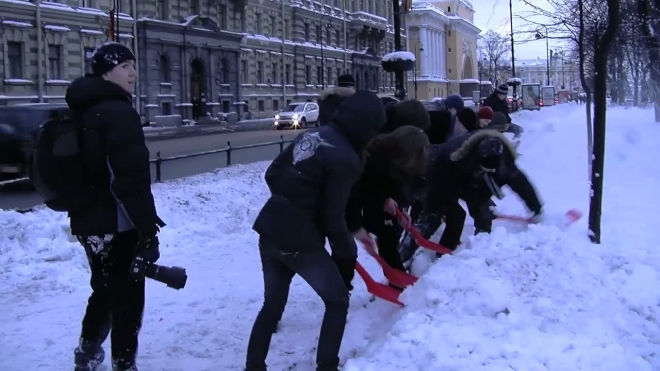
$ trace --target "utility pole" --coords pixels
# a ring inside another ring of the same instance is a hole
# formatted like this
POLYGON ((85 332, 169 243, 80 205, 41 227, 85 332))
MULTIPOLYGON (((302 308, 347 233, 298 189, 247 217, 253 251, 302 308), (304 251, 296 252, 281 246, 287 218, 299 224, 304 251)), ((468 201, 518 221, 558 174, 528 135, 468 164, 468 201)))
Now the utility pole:
MULTIPOLYGON (((402 51, 401 38, 401 14, 400 5, 398 0, 395 0, 392 2, 393 6, 393 19, 395 51, 402 51)), ((404 72, 401 70, 395 70, 395 94, 396 98, 400 99, 404 99, 406 95, 405 91, 404 82, 404 72)))
MULTIPOLYGON (((514 37, 513 15, 512 8, 512 0, 509 0, 510 22, 510 32, 511 54, 512 78, 516 78, 515 61, 514 37)), ((517 108, 517 88, 516 84, 513 84, 513 100, 512 105, 517 108)))

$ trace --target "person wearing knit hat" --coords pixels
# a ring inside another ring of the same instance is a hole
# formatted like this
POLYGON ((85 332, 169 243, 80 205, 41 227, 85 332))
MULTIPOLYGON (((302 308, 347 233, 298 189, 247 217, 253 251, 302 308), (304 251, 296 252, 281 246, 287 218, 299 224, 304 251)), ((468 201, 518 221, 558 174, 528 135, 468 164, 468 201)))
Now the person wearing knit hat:
POLYGON ((160 256, 158 233, 165 224, 158 216, 151 188, 149 149, 146 145, 140 116, 133 107, 132 95, 137 77, 134 54, 127 47, 110 41, 97 47, 92 56, 92 73, 75 79, 66 89, 65 100, 83 135, 79 135, 80 143, 81 171, 88 176, 90 198, 84 207, 69 215, 71 233, 84 248, 90 268, 92 293, 87 303, 78 345, 73 351, 75 371, 93 371, 105 360, 105 352, 102 346, 108 335, 111 326, 112 371, 137 371, 136 358, 145 302, 145 269, 132 264, 138 255, 146 265, 156 262, 160 256))
POLYGON ((479 109, 477 113, 479 120, 479 124, 481 128, 487 127, 491 121, 493 117, 494 114, 493 109, 487 106, 484 106, 479 109))
POLYGON ((508 90, 508 86, 505 84, 500 84, 484 101, 482 106, 491 108, 493 112, 500 112, 506 116, 508 124, 512 121, 509 115, 509 108, 507 100, 508 90))
POLYGON ((352 75, 348 74, 343 74, 338 77, 338 86, 341 87, 350 87, 354 88, 356 84, 354 79, 352 75))

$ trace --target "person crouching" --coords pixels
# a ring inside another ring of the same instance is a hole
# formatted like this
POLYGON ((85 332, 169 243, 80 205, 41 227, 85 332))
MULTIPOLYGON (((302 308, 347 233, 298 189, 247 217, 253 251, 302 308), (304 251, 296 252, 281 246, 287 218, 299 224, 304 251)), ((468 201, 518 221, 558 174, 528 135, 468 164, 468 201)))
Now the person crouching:
POLYGON ((349 287, 352 276, 343 275, 335 261, 341 259, 343 268, 349 267, 353 275, 357 258, 357 246, 345 218, 347 203, 353 185, 358 181, 363 167, 362 152, 369 141, 378 134, 385 119, 384 107, 376 94, 366 91, 359 91, 342 101, 329 125, 313 129, 299 135, 268 167, 264 177, 272 194, 255 220, 253 228, 260 236, 259 246, 264 282, 264 302, 253 326, 248 344, 246 366, 246 371, 263 371, 267 369, 265 362, 273 334, 285 308, 292 279, 297 274, 311 286, 325 304, 325 312, 321 327, 316 360, 318 371, 337 371, 339 362, 338 354, 344 331, 349 303, 349 287), (332 258, 324 246, 327 237, 334 253, 332 258))

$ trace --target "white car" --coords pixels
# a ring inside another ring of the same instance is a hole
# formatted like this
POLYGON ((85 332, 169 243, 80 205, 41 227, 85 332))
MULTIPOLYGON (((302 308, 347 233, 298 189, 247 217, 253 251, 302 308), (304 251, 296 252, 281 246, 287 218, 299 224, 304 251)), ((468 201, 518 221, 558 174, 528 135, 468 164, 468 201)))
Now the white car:
POLYGON ((281 130, 287 127, 295 129, 304 128, 307 124, 318 123, 319 117, 319 108, 318 104, 311 102, 295 102, 290 104, 278 114, 275 115, 274 124, 277 130, 281 130))

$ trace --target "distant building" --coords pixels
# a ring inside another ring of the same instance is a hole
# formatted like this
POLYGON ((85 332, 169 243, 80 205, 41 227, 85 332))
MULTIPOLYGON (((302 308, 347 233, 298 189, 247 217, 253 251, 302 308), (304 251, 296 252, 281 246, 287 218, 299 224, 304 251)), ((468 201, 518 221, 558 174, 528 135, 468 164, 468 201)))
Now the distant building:
POLYGON ((446 0, 442 1, 414 2, 411 10, 406 17, 406 21, 409 37, 408 42, 408 49, 417 56, 416 70, 411 72, 407 87, 409 96, 414 96, 416 84, 418 99, 430 100, 435 97, 445 97, 451 94, 461 94, 468 97, 478 84, 477 75, 477 38, 481 30, 473 24, 475 11, 470 2, 463 0, 446 0))
MULTIPOLYGON (((353 73, 359 88, 390 95, 394 94, 394 74, 386 73, 380 66, 381 56, 394 50, 391 2, 385 0, 363 1, 329 0, 323 3, 306 0, 284 0, 284 4, 271 0, 223 0, 203 2, 199 0, 119 0, 119 21, 114 33, 118 41, 134 50, 138 58, 139 77, 136 95, 140 112, 150 121, 156 116, 177 114, 191 119, 193 102, 204 102, 204 111, 215 115, 220 112, 250 113, 252 117, 268 117, 288 102, 316 100, 322 87, 334 85, 339 74, 353 73)), ((34 102, 62 102, 67 85, 88 70, 91 54, 96 46, 108 39, 110 20, 109 13, 117 0, 73 0, 41 1, 38 8, 35 0, 0 0, 0 32, 2 36, 0 79, 0 105, 34 102)), ((402 43, 406 43, 404 29, 402 43)))

